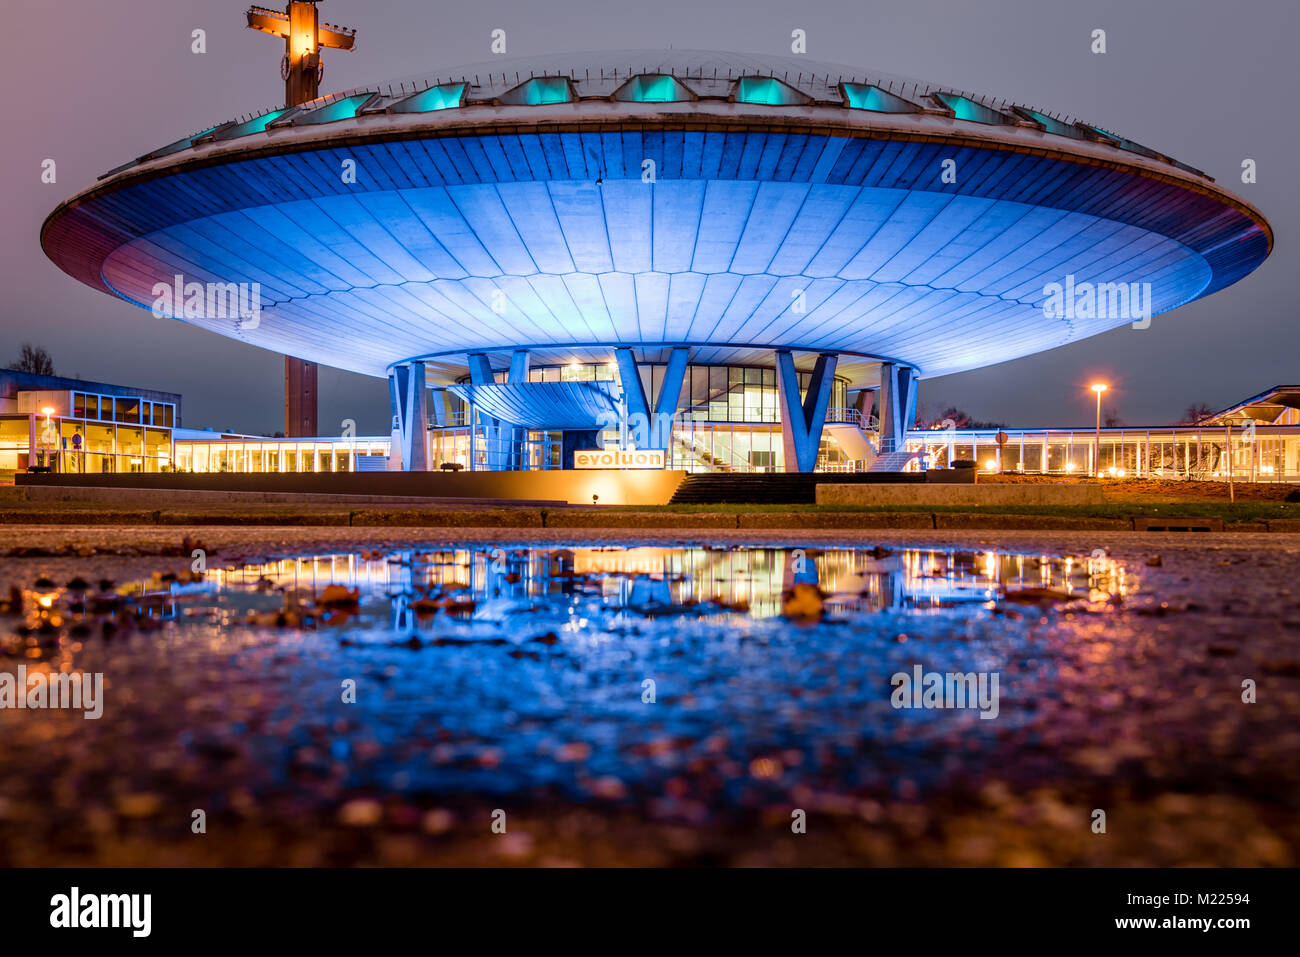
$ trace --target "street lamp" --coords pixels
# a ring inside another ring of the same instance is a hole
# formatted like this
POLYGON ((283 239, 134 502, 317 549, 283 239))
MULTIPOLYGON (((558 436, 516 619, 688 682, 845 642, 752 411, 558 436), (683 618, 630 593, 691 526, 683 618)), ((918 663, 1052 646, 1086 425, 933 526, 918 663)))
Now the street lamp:
POLYGON ((1096 394, 1096 432, 1094 454, 1094 476, 1100 476, 1100 406, 1102 393, 1108 389, 1108 385, 1104 383, 1095 383, 1090 387, 1096 394))
POLYGON ((40 410, 46 419, 44 432, 45 440, 44 460, 43 464, 49 467, 50 449, 53 444, 53 438, 51 432, 51 417, 55 410, 53 407, 46 406, 40 410))

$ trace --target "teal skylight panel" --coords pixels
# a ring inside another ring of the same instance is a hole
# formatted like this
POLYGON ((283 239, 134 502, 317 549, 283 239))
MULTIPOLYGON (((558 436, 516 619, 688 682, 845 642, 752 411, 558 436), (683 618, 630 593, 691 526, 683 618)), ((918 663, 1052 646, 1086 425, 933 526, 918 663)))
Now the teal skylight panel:
POLYGON ((390 112, 429 112, 460 107, 463 102, 466 87, 466 83, 452 83, 435 86, 401 100, 390 108, 390 112))
POLYGON ((1061 121, 1038 111, 1023 107, 1015 107, 1016 111, 1042 125, 1046 131, 1059 135, 1075 138, 1083 138, 1083 134, 1075 125, 1061 121))
POLYGON ((909 113, 918 111, 914 105, 874 85, 850 83, 844 83, 843 87, 846 106, 851 108, 888 113, 909 113))
POLYGON ((738 81, 735 98, 736 102, 775 106, 790 105, 801 105, 809 101, 808 97, 778 80, 771 77, 743 77, 738 81))
POLYGON ((209 135, 217 128, 211 127, 201 133, 186 137, 158 149, 146 155, 143 159, 154 159, 174 154, 191 146, 193 140, 209 135))
POLYGON ((259 116, 222 131, 216 135, 217 139, 229 139, 265 131, 270 124, 289 111, 285 109, 279 109, 259 116))
POLYGON ((1160 158, 1160 154, 1149 148, 1101 128, 1090 126, 1093 131, 1115 142, 1121 149, 1150 158, 1160 158))
POLYGON ((933 95, 952 111, 957 119, 991 125, 1004 125, 1009 122, 1008 118, 1003 114, 980 104, 966 97, 949 93, 937 93, 933 95))
POLYGON ((355 117, 362 106, 374 94, 367 92, 342 98, 330 104, 311 111, 294 120, 295 125, 305 125, 326 123, 355 117))
POLYGON ((620 88, 614 98, 621 101, 640 102, 672 102, 687 101, 692 99, 690 92, 673 76, 661 74, 648 74, 634 77, 620 88))
POLYGON ((568 78, 561 76, 552 77, 535 77, 528 80, 504 94, 500 99, 501 104, 539 106, 570 102, 575 99, 568 78))

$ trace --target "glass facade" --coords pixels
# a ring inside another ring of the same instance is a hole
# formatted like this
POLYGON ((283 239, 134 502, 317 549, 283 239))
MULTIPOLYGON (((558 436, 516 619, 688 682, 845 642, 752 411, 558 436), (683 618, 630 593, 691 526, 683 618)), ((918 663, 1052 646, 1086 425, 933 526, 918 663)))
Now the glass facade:
POLYGON ((175 405, 171 403, 150 401, 138 396, 107 396, 73 391, 72 396, 72 418, 76 419, 171 428, 175 426, 175 405))
POLYGON ((372 437, 265 438, 250 436, 219 436, 212 439, 178 438, 175 443, 176 470, 182 472, 341 472, 356 471, 356 456, 388 456, 390 444, 388 438, 372 437))
MULTIPOLYGON (((141 395, 109 395, 77 391, 23 391, 15 401, 21 411, 0 412, 0 473, 32 468, 69 473, 233 472, 341 472, 383 469, 390 452, 390 436, 270 438, 177 429, 178 406, 141 395)), ((1139 478, 1300 483, 1300 424, 1273 424, 1242 418, 1224 426, 1102 429, 1099 454, 1096 430, 978 430, 908 432, 906 450, 923 452, 929 467, 947 468, 956 460, 974 461, 978 471, 1139 478), (1008 439, 999 447, 998 431, 1008 439)), ((780 472, 786 467, 775 370, 758 366, 689 364, 665 455, 667 469, 693 471, 780 472)), ((559 431, 502 429, 494 435, 483 418, 460 405, 459 411, 444 408, 446 426, 426 431, 429 467, 455 466, 468 470, 487 470, 490 460, 526 470, 562 468, 563 434, 559 431)), ((874 421, 848 405, 848 380, 835 377, 816 465, 818 471, 858 471, 870 465, 872 458, 850 459, 835 437, 854 449, 876 440, 874 421)), ((613 362, 533 367, 531 382, 619 381, 618 367, 613 362)), ((667 368, 663 363, 639 363, 643 391, 652 399, 661 391, 667 368)), ((618 448, 617 429, 600 434, 597 446, 618 448)), ((450 393, 434 391, 434 400, 457 404, 450 393)), ((800 386, 805 390, 812 375, 800 372, 800 386)), ((1269 417, 1293 423, 1300 414, 1280 419, 1275 409, 1269 417)))
MULTIPOLYGON (((784 471, 784 457, 775 369, 771 367, 693 364, 685 370, 678 410, 667 455, 667 468, 694 471, 784 471)), ((444 462, 475 470, 488 468, 487 440, 481 420, 469 428, 467 407, 449 393, 450 427, 430 431, 430 463, 437 470, 444 462), (475 452, 472 460, 469 452, 472 432, 475 452)), ((525 439, 513 442, 511 461, 526 469, 560 468, 561 456, 561 433, 529 432, 525 439)), ((615 363, 572 363, 564 365, 532 366, 529 371, 530 382, 607 381, 622 383, 615 363)), ((819 470, 854 470, 862 464, 849 460, 832 437, 824 434, 819 455, 819 470)), ((637 365, 643 392, 652 403, 662 390, 667 364, 641 362, 637 365)), ((835 377, 828 409, 841 413, 848 404, 848 379, 835 377)), ((615 429, 602 434, 601 446, 615 449, 620 437, 615 429)), ((801 399, 810 383, 812 373, 800 372, 801 399)), ((497 371, 496 381, 505 382, 506 371, 497 371)), ((828 421, 844 419, 828 413, 828 421)))
MULTIPOLYGON (((1257 426, 1253 429, 1214 427, 1179 427, 1152 429, 1102 429, 1099 451, 1096 430, 1001 430, 1009 440, 999 449, 996 439, 999 430, 909 432, 906 449, 926 452, 931 467, 941 468, 956 460, 974 461, 979 472, 1016 472, 1113 477, 1200 480, 1235 480, 1261 482, 1300 482, 1300 426, 1257 426)), ((908 469, 921 467, 916 461, 908 469)))
MULTIPOLYGON (((689 365, 686 370, 680 400, 679 419, 696 422, 741 423, 779 423, 780 417, 775 371, 772 367, 712 365, 689 365)), ((535 382, 582 381, 613 381, 621 383, 616 364, 575 364, 560 366, 533 367, 528 380, 535 382)), ((663 363, 638 363, 643 392, 651 402, 661 391, 666 369, 663 363)), ((847 405, 848 380, 837 376, 833 383, 828 407, 838 409, 847 405)), ((801 396, 805 393, 811 378, 811 373, 801 372, 799 376, 801 396)), ((498 381, 505 381, 503 372, 498 374, 498 381)))
POLYGON ((140 395, 124 396, 73 391, 36 393, 37 405, 59 410, 58 414, 45 415, 38 412, 7 416, 0 420, 0 471, 14 471, 31 467, 72 474, 118 473, 153 473, 169 471, 172 466, 172 431, 178 418, 175 403, 153 401, 140 395))
POLYGON ((30 420, 28 416, 0 416, 0 472, 17 471, 28 467, 29 445, 29 432, 30 420))

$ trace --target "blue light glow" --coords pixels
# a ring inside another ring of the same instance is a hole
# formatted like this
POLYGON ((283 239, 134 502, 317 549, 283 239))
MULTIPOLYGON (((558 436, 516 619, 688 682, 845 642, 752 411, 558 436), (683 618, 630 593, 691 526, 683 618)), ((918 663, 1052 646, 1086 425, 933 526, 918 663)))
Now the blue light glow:
POLYGON ((717 349, 795 347, 898 357, 931 377, 1050 349, 1125 323, 1125 318, 1045 317, 1044 286, 1072 274, 1078 282, 1150 282, 1154 314, 1220 288, 1254 268, 1267 251, 1267 237, 1251 220, 1212 197, 1112 168, 1081 178, 1070 161, 989 149, 951 189, 916 189, 950 149, 947 144, 770 130, 674 130, 637 125, 617 131, 529 130, 372 142, 367 148, 367 177, 344 185, 336 174, 343 151, 329 146, 182 170, 128 184, 111 193, 114 228, 136 237, 96 262, 93 281, 148 309, 153 284, 181 273, 194 280, 261 284, 262 318, 253 330, 217 317, 193 323, 275 351, 373 375, 411 356, 541 345, 700 343, 717 349), (641 181, 642 158, 657 161, 656 182, 641 181), (1051 188, 1052 206, 1035 202, 1051 188))

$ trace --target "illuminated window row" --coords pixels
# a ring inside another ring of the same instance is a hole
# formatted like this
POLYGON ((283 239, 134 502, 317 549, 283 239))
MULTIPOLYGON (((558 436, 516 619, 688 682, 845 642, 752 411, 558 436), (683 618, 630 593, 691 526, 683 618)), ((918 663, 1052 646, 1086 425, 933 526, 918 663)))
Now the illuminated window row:
POLYGON ((178 439, 175 444, 176 470, 183 472, 315 472, 356 471, 355 456, 387 456, 389 450, 387 442, 374 438, 329 441, 282 439, 281 440, 249 438, 242 441, 225 441, 178 439))
POLYGON ((175 406, 171 403, 151 402, 136 396, 103 396, 73 391, 73 418, 111 422, 151 425, 169 428, 174 426, 175 406))

